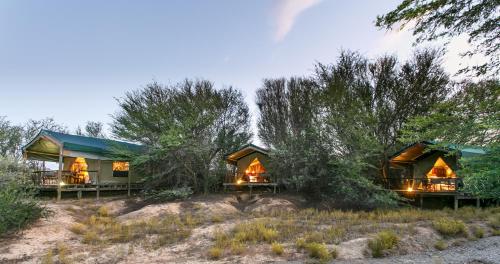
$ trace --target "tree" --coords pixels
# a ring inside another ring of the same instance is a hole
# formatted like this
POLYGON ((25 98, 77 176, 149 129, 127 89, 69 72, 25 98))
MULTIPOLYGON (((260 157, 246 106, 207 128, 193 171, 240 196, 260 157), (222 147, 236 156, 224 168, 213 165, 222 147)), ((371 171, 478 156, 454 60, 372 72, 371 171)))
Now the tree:
POLYGON ((22 139, 23 130, 21 126, 12 125, 10 121, 6 120, 6 116, 0 116, 0 157, 19 157, 20 149, 22 143, 22 139))
MULTIPOLYGON (((407 143, 425 140, 435 140, 444 144, 452 143, 462 145, 489 146, 500 142, 500 103, 497 98, 500 98, 500 82, 497 80, 488 80, 475 83, 468 81, 458 84, 457 91, 447 100, 436 104, 429 114, 415 116, 408 121, 403 128, 400 140, 407 143)), ((439 144, 435 147, 445 147, 439 144)))
POLYGON ((413 29, 413 34, 417 36, 417 43, 439 39, 449 39, 464 33, 468 35, 468 42, 474 44, 474 48, 463 54, 465 56, 470 56, 479 53, 489 57, 489 62, 482 65, 473 66, 472 68, 466 68, 461 71, 473 71, 478 75, 489 73, 496 76, 500 70, 500 30, 499 26, 500 2, 497 0, 456 0, 452 1, 440 0, 404 0, 397 8, 384 15, 377 17, 376 24, 377 27, 390 29, 395 26, 400 25, 401 29, 410 25, 415 25, 413 29))
POLYGON ((153 188, 168 186, 190 186, 196 191, 207 192, 211 189, 216 189, 221 183, 225 172, 224 155, 233 151, 247 143, 251 136, 249 111, 240 92, 232 88, 215 89, 214 84, 206 80, 186 80, 175 85, 165 86, 155 82, 149 84, 143 89, 128 93, 118 101, 121 109, 113 118, 112 131, 115 136, 127 140, 142 143, 149 148, 145 154, 133 157, 133 165, 137 166, 147 175, 151 175, 148 187, 153 188))
POLYGON ((93 137, 101 138, 105 138, 105 135, 103 129, 103 124, 102 122, 92 121, 87 121, 86 125, 85 126, 85 131, 82 131, 82 130, 80 126, 78 126, 75 132, 78 135, 93 137))
POLYGON ((395 56, 383 56, 371 62, 357 53, 349 52, 342 52, 337 62, 329 65, 318 64, 316 68, 316 81, 324 92, 322 98, 326 118, 324 123, 330 137, 327 141, 332 142, 333 151, 344 156, 356 156, 376 167, 379 171, 371 169, 367 171, 372 179, 382 174, 387 177, 388 166, 387 162, 388 156, 402 145, 398 140, 402 126, 411 116, 427 114, 435 103, 444 100, 449 91, 448 86, 449 78, 440 65, 440 52, 432 49, 416 50, 408 61, 401 64, 395 56))

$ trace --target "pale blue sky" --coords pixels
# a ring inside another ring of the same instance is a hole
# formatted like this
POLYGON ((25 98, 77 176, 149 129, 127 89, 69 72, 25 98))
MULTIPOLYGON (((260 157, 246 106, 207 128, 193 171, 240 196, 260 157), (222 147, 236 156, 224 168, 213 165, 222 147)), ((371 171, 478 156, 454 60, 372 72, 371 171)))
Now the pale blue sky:
POLYGON ((376 16, 394 8, 401 0, 368 1, 301 0, 255 1, 185 1, 51 1, 1 0, 0 8, 0 113, 15 123, 22 123, 29 119, 51 117, 73 130, 87 120, 111 122, 110 115, 119 109, 114 98, 123 96, 125 92, 139 88, 154 79, 162 83, 174 83, 187 78, 204 78, 214 81, 219 87, 232 85, 243 92, 255 118, 254 92, 265 78, 310 74, 315 62, 333 62, 341 48, 357 50, 368 56, 390 52, 406 57, 411 46, 409 33, 388 33, 375 29, 373 22, 376 16))

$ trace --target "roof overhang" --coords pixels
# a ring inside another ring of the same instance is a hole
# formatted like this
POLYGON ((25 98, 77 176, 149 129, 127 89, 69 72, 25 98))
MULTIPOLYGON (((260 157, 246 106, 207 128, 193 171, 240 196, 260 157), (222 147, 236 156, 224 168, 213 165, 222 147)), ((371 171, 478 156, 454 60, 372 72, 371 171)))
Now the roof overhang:
POLYGON ((226 158, 227 162, 230 163, 235 164, 240 159, 247 156, 257 152, 267 156, 268 154, 269 156, 269 150, 262 148, 252 144, 248 144, 236 151, 227 155, 226 158))

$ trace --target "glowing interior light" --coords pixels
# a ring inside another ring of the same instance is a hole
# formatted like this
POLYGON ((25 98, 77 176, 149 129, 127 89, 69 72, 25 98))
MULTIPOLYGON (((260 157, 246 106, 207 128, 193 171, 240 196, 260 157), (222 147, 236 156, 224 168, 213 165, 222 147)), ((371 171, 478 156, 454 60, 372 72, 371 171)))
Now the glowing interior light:
POLYGON ((59 184, 60 186, 64 186, 65 184, 62 180, 59 184))
POLYGON ((412 187, 408 187, 407 190, 408 192, 412 192, 413 190, 413 188, 412 187))

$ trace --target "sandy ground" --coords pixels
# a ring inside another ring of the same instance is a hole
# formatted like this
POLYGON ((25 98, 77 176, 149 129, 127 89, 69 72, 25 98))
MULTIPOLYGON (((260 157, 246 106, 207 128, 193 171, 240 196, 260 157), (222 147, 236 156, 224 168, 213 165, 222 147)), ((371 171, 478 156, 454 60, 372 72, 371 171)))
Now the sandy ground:
MULTIPOLYGON (((261 212, 274 209, 293 211, 301 205, 298 199, 283 197, 251 197, 228 195, 217 196, 193 198, 187 201, 148 205, 141 205, 139 201, 120 198, 105 198, 97 203, 94 199, 74 200, 65 200, 59 203, 47 202, 46 206, 53 212, 46 218, 38 221, 20 233, 0 240, 0 263, 41 263, 42 258, 51 250, 63 243, 69 250, 69 258, 71 262, 90 263, 258 263, 301 263, 308 258, 301 253, 292 252, 293 244, 286 244, 284 257, 272 255, 268 244, 250 246, 244 255, 228 257, 218 261, 210 261, 205 253, 212 244, 213 232, 217 230, 231 230, 241 218, 237 218, 248 212, 261 212), (190 237, 181 242, 155 250, 133 243, 112 244, 102 247, 90 246, 82 243, 80 237, 69 231, 71 225, 85 218, 89 208, 95 208, 104 206, 120 221, 125 223, 138 220, 144 220, 154 217, 160 217, 165 214, 178 214, 194 208, 208 217, 216 216, 223 219, 220 223, 207 223, 192 230, 190 237), (298 262, 290 261, 297 258, 298 262)), ((366 248, 368 237, 359 237, 334 246, 338 251, 338 258, 334 263, 500 263, 500 237, 491 237, 472 242, 468 242, 459 247, 453 247, 443 251, 434 251, 432 242, 439 237, 431 228, 416 227, 417 235, 403 237, 400 242, 403 248, 413 248, 412 252, 423 252, 381 259, 380 260, 367 258, 366 248)), ((397 254, 411 253, 403 250, 397 254)))

